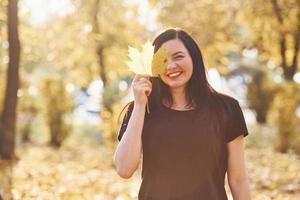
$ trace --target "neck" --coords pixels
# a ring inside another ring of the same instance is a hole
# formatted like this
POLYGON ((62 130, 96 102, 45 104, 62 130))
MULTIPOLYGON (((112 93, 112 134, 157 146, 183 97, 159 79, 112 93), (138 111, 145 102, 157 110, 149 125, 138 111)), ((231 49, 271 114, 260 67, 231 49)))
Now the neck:
POLYGON ((173 101, 173 105, 170 106, 183 106, 187 104, 188 103, 186 97, 186 93, 185 88, 173 88, 170 90, 172 97, 173 101))

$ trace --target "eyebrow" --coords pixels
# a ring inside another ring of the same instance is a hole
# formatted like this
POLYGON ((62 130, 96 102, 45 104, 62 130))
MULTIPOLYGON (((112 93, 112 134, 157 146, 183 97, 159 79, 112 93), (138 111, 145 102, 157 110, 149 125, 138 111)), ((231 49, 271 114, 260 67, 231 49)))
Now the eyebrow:
POLYGON ((178 54, 183 53, 184 55, 184 52, 180 51, 178 51, 172 54, 172 56, 174 56, 178 54))

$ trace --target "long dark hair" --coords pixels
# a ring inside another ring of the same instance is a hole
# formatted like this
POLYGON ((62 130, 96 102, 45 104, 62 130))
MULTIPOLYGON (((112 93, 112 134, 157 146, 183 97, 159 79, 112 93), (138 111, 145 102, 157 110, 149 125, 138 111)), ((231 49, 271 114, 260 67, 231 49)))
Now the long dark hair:
MULTIPOLYGON (((192 104, 193 100, 198 108, 206 105, 209 101, 212 94, 216 92, 209 84, 206 76, 206 72, 201 52, 197 44, 193 38, 188 33, 183 30, 177 28, 173 29, 168 29, 158 35, 153 41, 154 51, 155 53, 162 45, 162 44, 170 40, 177 39, 183 42, 184 46, 188 51, 191 57, 193 64, 193 72, 191 77, 187 84, 186 92, 188 104, 192 104)), ((170 91, 167 85, 158 77, 150 77, 150 81, 152 82, 152 91, 149 97, 150 108, 154 109, 161 106, 162 99, 166 99, 172 106, 173 100, 170 91)))

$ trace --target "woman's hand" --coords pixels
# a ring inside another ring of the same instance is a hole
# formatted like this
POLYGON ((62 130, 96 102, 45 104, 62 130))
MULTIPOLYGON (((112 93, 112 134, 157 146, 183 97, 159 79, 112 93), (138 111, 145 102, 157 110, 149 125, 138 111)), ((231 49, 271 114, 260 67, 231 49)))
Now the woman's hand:
POLYGON ((132 83, 132 87, 134 95, 134 100, 136 104, 146 105, 147 103, 147 95, 148 97, 151 93, 152 89, 152 84, 149 80, 149 76, 145 75, 135 75, 135 76, 132 83))

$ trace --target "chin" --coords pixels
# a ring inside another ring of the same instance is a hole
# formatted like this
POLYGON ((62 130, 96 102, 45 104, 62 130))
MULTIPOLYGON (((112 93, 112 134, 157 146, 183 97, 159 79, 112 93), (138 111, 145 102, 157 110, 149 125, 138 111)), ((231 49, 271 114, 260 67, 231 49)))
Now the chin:
POLYGON ((185 87, 186 85, 186 83, 165 83, 171 88, 175 88, 173 89, 185 87))
POLYGON ((167 79, 169 78, 165 76, 161 76, 161 80, 168 86, 171 88, 178 88, 185 87, 187 85, 188 81, 189 80, 182 78, 184 79, 178 80, 172 80, 174 81, 167 79))

